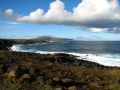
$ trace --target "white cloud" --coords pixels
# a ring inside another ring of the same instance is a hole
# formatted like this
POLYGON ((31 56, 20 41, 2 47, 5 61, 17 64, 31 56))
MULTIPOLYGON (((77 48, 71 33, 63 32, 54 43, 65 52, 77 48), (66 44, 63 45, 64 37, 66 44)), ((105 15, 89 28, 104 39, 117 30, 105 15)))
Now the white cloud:
POLYGON ((104 26, 104 28, 120 26, 119 21, 120 23, 120 8, 117 0, 83 0, 82 3, 80 3, 75 9, 74 7, 73 14, 73 19, 78 22, 77 23, 78 27, 79 25, 91 27, 101 28, 101 27, 103 28, 104 26))
POLYGON ((5 12, 5 15, 8 16, 13 16, 13 12, 15 12, 11 9, 7 9, 5 12))
POLYGON ((35 11, 30 13, 29 16, 25 16, 17 18, 17 21, 24 22, 33 22, 38 23, 41 19, 42 21, 43 16, 42 16, 44 11, 42 9, 38 9, 35 11))
POLYGON ((108 29, 106 28, 91 28, 90 31, 93 32, 97 32, 95 33, 100 32, 107 32, 108 29))
POLYGON ((28 16, 24 16, 20 18, 17 19, 18 21, 27 22, 44 23, 49 24, 62 24, 66 22, 66 21, 70 19, 69 17, 70 17, 72 13, 71 13, 64 9, 65 7, 63 2, 59 0, 55 0, 57 1, 51 3, 50 6, 50 7, 48 11, 49 12, 44 13, 44 10, 40 9, 35 10, 35 11, 30 13, 28 16))
MULTIPOLYGON (((32 12, 27 16, 22 16, 16 17, 16 21, 21 22, 29 22, 33 23, 48 24, 62 24, 67 25, 87 27, 91 28, 91 31, 96 32, 101 32, 109 30, 115 28, 119 28, 120 26, 120 8, 118 0, 82 0, 74 9, 73 7, 73 11, 69 11, 65 10, 65 6, 63 2, 59 0, 56 0, 50 4, 50 7, 48 11, 46 12, 45 13, 43 9, 40 9, 40 8, 32 12), (105 29, 108 28, 110 29, 105 29)), ((13 15, 13 10, 9 9, 5 11, 5 14, 10 17, 13 16, 15 17, 14 13, 13 15)))

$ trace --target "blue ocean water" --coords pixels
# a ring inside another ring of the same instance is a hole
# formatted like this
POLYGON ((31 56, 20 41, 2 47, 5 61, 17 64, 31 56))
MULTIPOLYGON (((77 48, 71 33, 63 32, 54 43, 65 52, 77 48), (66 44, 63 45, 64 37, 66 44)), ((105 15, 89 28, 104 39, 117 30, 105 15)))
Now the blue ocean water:
POLYGON ((12 48, 13 51, 24 51, 38 53, 51 53, 49 52, 53 53, 64 52, 69 54, 73 54, 74 55, 79 56, 80 59, 83 58, 87 57, 87 60, 99 63, 104 65, 111 66, 120 66, 120 41, 70 41, 66 42, 58 42, 50 43, 46 43, 38 44, 40 43, 34 44, 30 44, 14 45, 12 48))

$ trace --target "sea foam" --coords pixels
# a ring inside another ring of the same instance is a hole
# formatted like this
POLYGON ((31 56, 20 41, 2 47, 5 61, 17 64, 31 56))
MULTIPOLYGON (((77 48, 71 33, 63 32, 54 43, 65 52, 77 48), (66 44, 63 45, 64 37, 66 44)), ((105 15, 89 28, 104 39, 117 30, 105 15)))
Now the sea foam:
POLYGON ((10 47, 10 50, 13 51, 19 51, 17 46, 16 45, 12 45, 14 46, 10 47))
POLYGON ((14 45, 9 49, 13 51, 26 52, 31 52, 43 54, 53 54, 60 53, 64 53, 72 55, 77 56, 76 58, 81 60, 82 59, 88 61, 94 62, 107 66, 120 66, 120 55, 118 54, 92 54, 86 53, 88 54, 80 53, 76 53, 72 52, 74 53, 64 52, 58 52, 44 51, 36 51, 36 52, 28 50, 24 50, 20 48, 20 45, 14 45))

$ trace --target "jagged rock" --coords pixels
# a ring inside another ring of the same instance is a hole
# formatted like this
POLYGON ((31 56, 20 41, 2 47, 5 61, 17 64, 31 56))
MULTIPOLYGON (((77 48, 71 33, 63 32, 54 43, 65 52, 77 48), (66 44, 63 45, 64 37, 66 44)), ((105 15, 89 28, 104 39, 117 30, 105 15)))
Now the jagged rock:
MULTIPOLYGON (((0 67, 2 71, 2 74, 0 74, 0 84, 1 86, 3 82, 4 83, 3 86, 7 83, 5 82, 4 84, 5 79, 11 80, 9 84, 13 87, 13 80, 15 80, 17 85, 22 86, 20 87, 25 87, 25 90, 27 90, 27 87, 29 88, 28 90, 32 90, 34 89, 29 87, 33 85, 36 89, 39 85, 40 87, 45 87, 50 88, 47 86, 51 86, 53 89, 60 90, 64 89, 65 90, 84 90, 90 90, 88 89, 94 90, 92 89, 96 90, 96 88, 100 90, 112 90, 115 88, 111 86, 116 86, 116 83, 120 82, 120 81, 117 80, 119 77, 120 68, 117 69, 117 67, 113 69, 112 67, 110 68, 106 67, 102 68, 98 68, 104 66, 99 66, 98 64, 86 61, 80 60, 76 62, 76 65, 74 65, 75 58, 72 59, 72 61, 71 61, 71 57, 67 56, 66 55, 65 57, 63 53, 63 59, 62 57, 56 54, 58 56, 50 55, 44 55, 31 53, 15 52, 0 52, 0 64, 1 66, 0 67), (47 61, 53 64, 55 64, 55 60, 57 59, 57 65, 48 67, 47 63, 44 62, 48 62, 47 61), (9 61, 11 57, 14 57, 15 59, 15 63, 14 60, 10 61, 9 61), (60 67, 58 67, 59 61, 59 59, 62 66, 60 67), (69 66, 64 65, 64 63, 69 63, 69 66), (108 89, 108 87, 110 87, 113 89, 108 89), (27 63, 25 62, 31 62, 29 63, 25 64, 27 63), (78 62, 80 62, 79 65, 78 64, 77 66, 78 62), (6 77, 3 76, 6 74, 6 77), (50 62, 49 60, 50 57, 50 62)), ((24 90, 20 88, 19 90, 24 90)))
POLYGON ((58 77, 53 77, 53 81, 57 81, 56 82, 60 81, 60 78, 58 77))
POLYGON ((30 79, 31 78, 30 74, 25 74, 21 77, 25 79, 30 79))
POLYGON ((33 75, 35 74, 35 69, 34 68, 30 68, 29 71, 30 74, 33 75))
POLYGON ((8 69, 7 72, 13 71, 16 72, 19 67, 19 65, 18 65, 14 63, 15 64, 10 64, 8 69))
POLYGON ((6 75, 9 79, 15 77, 16 75, 14 70, 9 71, 11 72, 6 73, 6 75))
POLYGON ((7 65, 9 64, 4 64, 1 68, 2 72, 5 73, 6 73, 9 66, 7 65))
POLYGON ((47 62, 47 66, 51 66, 55 64, 49 62, 48 64, 47 62))
POLYGON ((39 76, 35 79, 37 79, 37 83, 38 82, 41 84, 45 83, 44 82, 44 77, 43 76, 39 76))
POLYGON ((67 78, 62 78, 61 81, 65 83, 70 82, 72 80, 67 78))
POLYGON ((2 71, 2 69, 3 65, 0 65, 0 74, 4 73, 2 71))
POLYGON ((16 72, 16 78, 18 79, 24 74, 28 74, 29 72, 30 71, 26 68, 19 66, 16 72))
POLYGON ((31 77, 31 75, 29 74, 25 74, 21 76, 19 81, 22 82, 26 80, 28 80, 29 81, 31 77))
POLYGON ((11 78, 15 78, 16 74, 16 72, 19 66, 16 64, 13 64, 9 65, 9 66, 6 73, 6 77, 10 79, 11 78))
POLYGON ((62 90, 62 88, 60 86, 59 88, 55 88, 55 90, 62 90))
POLYGON ((50 85, 53 84, 53 80, 51 78, 47 80, 46 83, 46 84, 50 85))
POLYGON ((77 90, 76 86, 72 86, 67 89, 69 90, 77 90))

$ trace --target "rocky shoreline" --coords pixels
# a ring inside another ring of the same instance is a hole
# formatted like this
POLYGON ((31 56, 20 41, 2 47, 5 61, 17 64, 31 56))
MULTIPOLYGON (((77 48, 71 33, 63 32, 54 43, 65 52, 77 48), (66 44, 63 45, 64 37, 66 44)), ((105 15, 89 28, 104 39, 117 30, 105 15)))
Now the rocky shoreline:
POLYGON ((98 90, 120 90, 120 68, 118 67, 109 67, 105 66, 92 62, 86 61, 82 59, 80 60, 75 57, 76 56, 61 53, 52 55, 50 54, 41 54, 25 52, 16 52, 8 51, 6 48, 4 49, 5 46, 9 46, 12 45, 10 41, 9 45, 6 45, 9 43, 3 43, 3 46, 1 50, 0 48, 0 90, 98 90))
POLYGON ((74 56, 65 54, 54 54, 56 55, 45 54, 25 53, 21 52, 1 51, 0 52, 0 90, 97 90, 95 89, 104 90, 113 90, 114 87, 115 89, 117 84, 119 87, 119 85, 120 69, 117 67, 106 67, 102 65, 99 65, 99 64, 87 61, 81 60, 76 59, 74 56), (8 89, 8 87, 11 88, 15 88, 13 89, 8 89))

